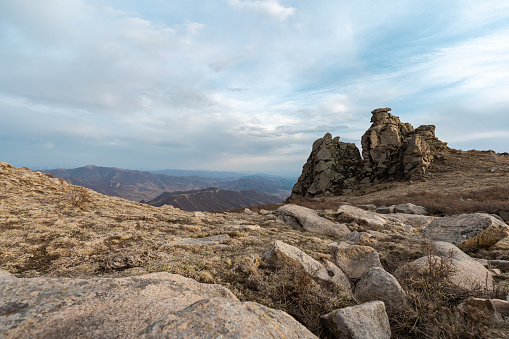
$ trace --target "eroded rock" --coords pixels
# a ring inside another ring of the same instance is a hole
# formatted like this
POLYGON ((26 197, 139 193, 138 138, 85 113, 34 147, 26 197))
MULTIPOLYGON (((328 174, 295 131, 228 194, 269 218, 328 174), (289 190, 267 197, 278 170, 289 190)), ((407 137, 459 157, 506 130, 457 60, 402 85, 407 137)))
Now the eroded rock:
POLYGON ((382 268, 378 267, 371 267, 363 274, 360 280, 356 285, 355 290, 355 297, 361 302, 365 302, 379 300, 384 302, 387 310, 390 313, 399 313, 405 310, 408 305, 407 297, 400 284, 396 278, 382 268))
POLYGON ((387 339, 391 338, 391 333, 389 321, 383 301, 373 301, 371 302, 336 310, 322 316, 322 320, 332 338, 339 338, 364 339, 368 338, 379 339, 387 339))
POLYGON ((345 242, 339 243, 332 243, 328 245, 333 257, 334 262, 350 279, 355 281, 361 278, 364 273, 371 267, 376 267, 383 268, 380 262, 378 253, 371 247, 367 246, 351 245, 345 242))
POLYGON ((254 302, 240 302, 229 299, 219 298, 202 299, 190 306, 153 323, 138 334, 140 338, 255 338, 263 339, 270 338, 318 338, 306 328, 285 312, 269 308, 254 302))
POLYGON ((335 223, 327 219, 318 216, 317 211, 301 206, 291 204, 287 204, 278 208, 275 212, 284 222, 298 229, 310 232, 322 233, 332 235, 345 236, 351 232, 346 225, 335 223))
POLYGON ((424 233, 427 238, 431 240, 448 242, 457 245, 475 236, 491 226, 496 229, 501 228, 507 225, 493 216, 485 213, 476 213, 474 214, 463 214, 440 218, 433 221, 428 225, 424 233))

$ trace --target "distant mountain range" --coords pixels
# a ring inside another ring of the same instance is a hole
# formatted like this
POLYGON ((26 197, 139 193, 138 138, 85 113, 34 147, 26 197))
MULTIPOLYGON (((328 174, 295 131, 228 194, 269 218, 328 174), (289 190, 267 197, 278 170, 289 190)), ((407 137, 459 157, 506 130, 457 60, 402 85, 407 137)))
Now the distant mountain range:
POLYGON ((223 190, 216 187, 206 188, 206 189, 183 192, 166 192, 146 203, 150 205, 159 207, 165 205, 170 205, 186 211, 214 211, 231 209, 249 206, 271 204, 281 202, 280 198, 262 193, 255 190, 245 190, 239 191, 223 190))
POLYGON ((259 175, 247 176, 233 172, 191 171, 175 170, 161 171, 157 173, 150 172, 89 165, 84 167, 72 169, 57 169, 43 170, 43 172, 52 174, 56 177, 65 179, 73 184, 89 188, 106 195, 121 197, 129 200, 140 201, 150 201, 164 193, 196 191, 212 187, 216 187, 225 190, 237 191, 256 190, 266 195, 275 196, 281 201, 289 196, 295 180, 281 177, 259 175), (162 174, 161 172, 179 174, 175 175, 162 174), (206 174, 210 177, 200 176, 206 174))

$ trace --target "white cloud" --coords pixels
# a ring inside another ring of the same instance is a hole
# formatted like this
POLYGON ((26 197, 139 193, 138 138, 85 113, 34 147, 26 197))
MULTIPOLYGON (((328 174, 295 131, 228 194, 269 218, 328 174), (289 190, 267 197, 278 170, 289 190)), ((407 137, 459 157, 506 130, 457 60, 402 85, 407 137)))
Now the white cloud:
POLYGON ((236 0, 229 0, 230 5, 234 8, 241 10, 260 12, 280 20, 285 20, 289 17, 295 14, 296 10, 294 7, 285 7, 280 4, 276 1, 272 0, 260 0, 256 1, 236 0))

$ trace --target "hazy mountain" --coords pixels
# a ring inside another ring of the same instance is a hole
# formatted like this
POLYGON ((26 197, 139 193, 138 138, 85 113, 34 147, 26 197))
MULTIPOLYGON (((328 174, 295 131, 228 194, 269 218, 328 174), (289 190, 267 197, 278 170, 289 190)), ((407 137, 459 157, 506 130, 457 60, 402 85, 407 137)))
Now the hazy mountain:
MULTIPOLYGON (((257 176, 238 178, 231 180, 198 176, 181 176, 161 174, 157 174, 150 172, 89 165, 84 167, 72 169, 58 169, 44 170, 43 172, 52 174, 56 177, 65 179, 74 184, 89 188, 106 195, 121 197, 133 201, 150 200, 165 192, 184 192, 203 189, 210 187, 218 187, 224 189, 236 191, 255 189, 263 193, 275 195, 281 200, 289 196, 294 180, 267 176, 257 176)), ((199 172, 210 173, 219 176, 227 176, 235 172, 189 171, 195 174, 199 172)))
POLYGON ((196 190, 185 192, 166 192, 151 201, 146 202, 147 204, 159 207, 165 205, 170 205, 186 211, 209 211, 224 210, 236 208, 277 203, 282 201, 282 199, 253 190, 234 191, 221 189, 216 187, 212 187, 201 190, 196 190))

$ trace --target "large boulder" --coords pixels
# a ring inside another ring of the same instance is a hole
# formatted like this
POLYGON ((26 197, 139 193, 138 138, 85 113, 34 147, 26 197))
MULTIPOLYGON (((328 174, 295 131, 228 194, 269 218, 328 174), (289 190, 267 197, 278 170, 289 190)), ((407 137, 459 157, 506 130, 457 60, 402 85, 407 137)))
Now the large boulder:
POLYGON ((296 247, 287 244, 281 241, 275 241, 273 245, 263 256, 263 260, 270 265, 281 266, 289 266, 301 270, 318 281, 333 283, 341 289, 346 291, 351 292, 351 287, 347 277, 345 275, 337 266, 332 263, 327 261, 325 266, 296 247))
POLYGON ((334 338, 369 339, 387 339, 391 338, 391 331, 389 321, 383 301, 373 301, 371 302, 336 310, 322 316, 322 320, 331 337, 334 338))
POLYGON ((242 338, 257 338, 261 339, 268 338, 318 338, 306 328, 285 312, 269 308, 254 302, 240 302, 222 298, 212 298, 201 300, 188 307, 157 321, 137 334, 141 338, 242 338))
MULTIPOLYGON (((264 338, 269 337, 316 338, 311 333, 291 317, 283 312, 270 309, 254 303, 241 303, 228 289, 219 285, 199 283, 192 279, 169 273, 154 273, 136 277, 79 279, 61 278, 16 278, 2 272, 0 276, 0 338, 132 338, 148 327, 152 329, 157 328, 164 334, 164 326, 160 326, 160 319, 173 319, 179 324, 187 324, 201 337, 211 337, 218 333, 236 333, 236 329, 246 329, 240 337, 264 338), (192 321, 202 312, 194 313, 185 311, 192 305, 205 299, 214 301, 214 305, 203 319, 208 323, 204 326, 192 321), (225 319, 235 323, 224 324, 225 319), (251 329, 253 335, 248 335, 251 329)), ((156 332, 144 331, 148 335, 156 332)))
POLYGON ((335 223, 318 215, 317 211, 304 207, 292 204, 287 204, 278 208, 275 212, 284 222, 298 229, 305 231, 344 237, 351 232, 346 225, 335 223))
POLYGON ((406 295, 400 284, 394 276, 379 267, 372 267, 367 270, 356 285, 355 290, 355 296, 358 301, 365 302, 379 300, 384 302, 387 310, 390 313, 400 313, 405 310, 408 305, 408 300, 406 295))
POLYGON ((332 254, 334 263, 352 280, 356 281, 361 278, 364 273, 371 267, 378 267, 383 269, 382 265, 381 265, 378 253, 373 248, 368 246, 352 245, 345 242, 339 243, 335 242, 329 244, 328 247, 332 254))
POLYGON ((435 220, 430 223, 424 232, 424 234, 428 239, 432 240, 448 242, 457 245, 475 236, 491 226, 496 229, 501 228, 508 225, 491 215, 483 213, 476 213, 474 214, 463 214, 440 218, 435 220))

